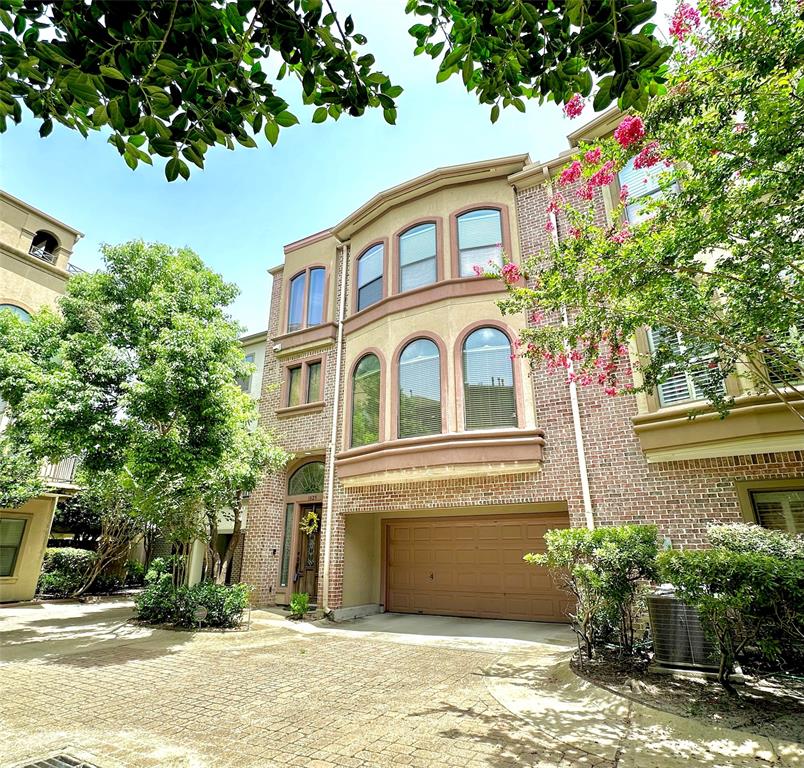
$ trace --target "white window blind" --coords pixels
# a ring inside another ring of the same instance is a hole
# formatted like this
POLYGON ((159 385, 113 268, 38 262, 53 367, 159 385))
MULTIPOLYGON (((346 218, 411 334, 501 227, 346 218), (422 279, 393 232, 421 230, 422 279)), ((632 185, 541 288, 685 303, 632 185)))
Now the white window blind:
MULTIPOLYGON (((687 401, 706 399, 704 388, 706 384, 719 378, 717 367, 717 352, 713 348, 710 353, 695 359, 689 369, 680 369, 676 367, 667 367, 668 374, 664 381, 657 387, 660 406, 666 406, 687 401)), ((655 354, 657 350, 664 346, 679 354, 683 349, 683 340, 682 335, 666 327, 649 328, 648 336, 651 353, 655 354)))
POLYGON ((505 334, 494 328, 480 328, 469 335, 464 343, 463 354, 463 369, 465 429, 472 430, 516 427, 518 423, 510 344, 505 334))
POLYGON ((476 265, 486 269, 490 262, 502 267, 502 235, 500 210, 485 209, 467 212, 457 218, 460 276, 472 276, 476 265))
POLYGON ((427 339, 418 339, 407 345, 400 356, 399 365, 399 436, 403 438, 440 433, 442 425, 441 420, 441 383, 439 350, 435 343, 427 339))
POLYGON ((367 354, 357 365, 354 372, 352 386, 352 409, 351 446, 356 447, 373 443, 379 442, 380 378, 380 366, 378 358, 373 354, 367 354))
POLYGON ((383 292, 383 271, 384 249, 383 244, 378 244, 370 248, 359 257, 357 265, 358 273, 358 301, 357 305, 358 311, 380 300, 383 292))
POLYGON ((0 577, 8 577, 13 576, 17 559, 23 536, 26 520, 21 518, 0 518, 0 577))
POLYGON ((307 381, 307 403, 319 402, 321 399, 321 363, 316 362, 308 364, 307 371, 308 380, 307 381))
POLYGON ((793 534, 804 534, 804 488, 800 489, 784 491, 752 492, 751 497, 754 510, 758 524, 767 528, 784 531, 793 534))
POLYGON ((634 168, 634 158, 632 157, 618 174, 620 187, 628 186, 628 204, 626 208, 626 214, 628 221, 635 224, 647 218, 647 214, 640 212, 646 199, 660 198, 662 194, 660 183, 660 175, 668 170, 662 161, 649 168, 638 169, 634 168))
POLYGON ((301 404, 302 367, 298 366, 289 369, 288 374, 288 406, 295 406, 301 404))
POLYGON ((409 229, 399 237, 400 271, 400 290, 405 291, 435 282, 437 274, 436 263, 436 227, 434 223, 426 223, 409 229))

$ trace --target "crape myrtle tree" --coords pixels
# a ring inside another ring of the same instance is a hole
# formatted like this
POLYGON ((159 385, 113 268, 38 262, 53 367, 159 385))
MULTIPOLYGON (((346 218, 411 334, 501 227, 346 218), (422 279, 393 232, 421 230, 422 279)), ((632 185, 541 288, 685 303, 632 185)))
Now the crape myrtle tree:
MULTIPOLYGON (((312 122, 362 115, 369 109, 381 109, 387 123, 395 123, 401 87, 380 70, 352 16, 337 12, 330 0, 153 0, 146 2, 119 0, 0 0, 0 132, 23 118, 23 104, 40 123, 40 135, 47 136, 57 122, 86 136, 91 130, 108 129, 109 140, 132 169, 156 155, 166 158, 167 180, 190 177, 190 163, 202 168, 210 145, 254 147, 260 132, 274 145, 281 130, 299 122, 275 85, 285 77, 299 84, 303 102, 314 107, 312 122)), ((414 22, 409 29, 416 55, 424 53, 437 62, 437 81, 458 76, 496 120, 505 106, 525 111, 528 98, 566 104, 596 90, 595 107, 600 109, 617 99, 622 107, 646 104, 649 96, 660 93, 671 48, 654 36, 656 3, 630 0, 571 0, 567 2, 511 0, 409 0, 404 8, 414 22)))
POLYGON ((772 392, 803 420, 793 401, 802 397, 804 358, 804 28, 802 5, 792 0, 770 3, 763 0, 710 0, 696 8, 681 2, 669 28, 676 41, 666 93, 651 101, 642 115, 628 114, 610 138, 582 146, 557 179, 541 225, 551 236, 552 246, 526 260, 526 284, 517 265, 509 263, 495 273, 508 283, 509 293, 501 305, 504 312, 528 312, 534 325, 521 334, 519 352, 583 385, 600 385, 609 394, 650 390, 682 369, 690 372, 700 393, 724 416, 733 404, 723 384, 727 376, 736 374, 757 391, 772 392), (627 223, 624 211, 630 200, 627 186, 610 195, 617 173, 630 160, 637 174, 658 172, 662 193, 644 204, 636 223, 627 223), (644 326, 655 328, 653 354, 629 354, 628 343, 644 326), (600 194, 609 194, 612 209, 609 224, 594 218, 594 205, 600 194))
POLYGON ((84 476, 95 479, 86 493, 113 512, 115 520, 134 514, 185 550, 194 539, 207 536, 205 512, 212 503, 227 504, 240 492, 252 489, 263 469, 281 466, 284 454, 256 424, 256 405, 236 382, 251 372, 238 340, 239 327, 225 312, 238 289, 210 270, 193 251, 137 241, 103 248, 106 271, 74 276, 68 283, 58 314, 46 309, 34 314, 29 324, 23 323, 9 312, 0 312, 0 395, 8 402, 9 421, 3 435, 5 451, 16 460, 4 463, 2 493, 19 503, 35 492, 38 461, 76 455, 81 457, 84 476), (210 478, 230 492, 209 496, 210 478), (243 437, 251 429, 254 437, 243 437))

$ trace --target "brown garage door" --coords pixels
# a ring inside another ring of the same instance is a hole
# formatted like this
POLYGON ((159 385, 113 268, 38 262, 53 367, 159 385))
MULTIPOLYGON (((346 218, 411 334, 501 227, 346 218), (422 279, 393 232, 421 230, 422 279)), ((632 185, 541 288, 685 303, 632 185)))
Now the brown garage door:
POLYGON ((386 611, 523 620, 566 621, 566 595, 555 587, 547 569, 527 564, 521 559, 525 553, 545 551, 543 536, 547 529, 569 526, 568 515, 564 514, 451 517, 387 521, 386 527, 386 611))

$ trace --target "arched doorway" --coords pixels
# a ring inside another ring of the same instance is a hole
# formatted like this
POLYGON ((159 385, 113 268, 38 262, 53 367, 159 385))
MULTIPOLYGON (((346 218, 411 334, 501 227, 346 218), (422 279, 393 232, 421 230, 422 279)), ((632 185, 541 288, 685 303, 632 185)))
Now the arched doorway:
POLYGON ((276 593, 278 602, 287 605, 293 592, 304 592, 310 595, 311 602, 315 602, 318 584, 318 565, 324 478, 324 462, 313 459, 291 470, 288 480, 284 519, 282 548, 276 593))

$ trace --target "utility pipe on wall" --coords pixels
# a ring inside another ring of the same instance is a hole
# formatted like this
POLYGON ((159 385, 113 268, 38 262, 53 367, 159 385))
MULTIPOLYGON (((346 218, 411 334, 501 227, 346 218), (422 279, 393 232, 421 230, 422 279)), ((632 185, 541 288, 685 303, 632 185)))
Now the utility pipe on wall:
POLYGON ((329 446, 327 494, 324 530, 324 553, 322 594, 323 610, 329 612, 331 541, 333 520, 334 482, 334 468, 337 443, 337 430, 339 418, 339 414, 343 342, 343 328, 345 313, 345 302, 346 280, 348 260, 348 245, 342 244, 338 247, 341 282, 340 291, 336 352, 335 379, 333 398, 333 405, 331 435, 329 446))
MULTIPOLYGON (((578 397, 574 374, 574 364, 571 358, 568 354, 569 364, 569 389, 574 435, 579 467, 579 472, 586 525, 590 529, 594 529, 594 517, 590 489, 578 397)), ((554 245, 558 246, 558 220, 554 212, 550 212, 549 216, 553 225, 551 235, 554 245)), ((553 188, 549 169, 545 166, 543 170, 546 186, 549 196, 553 197, 553 188)), ((562 326, 568 327, 568 315, 565 305, 562 309, 562 326)), ((568 352, 570 351, 568 342, 564 342, 568 352)))

